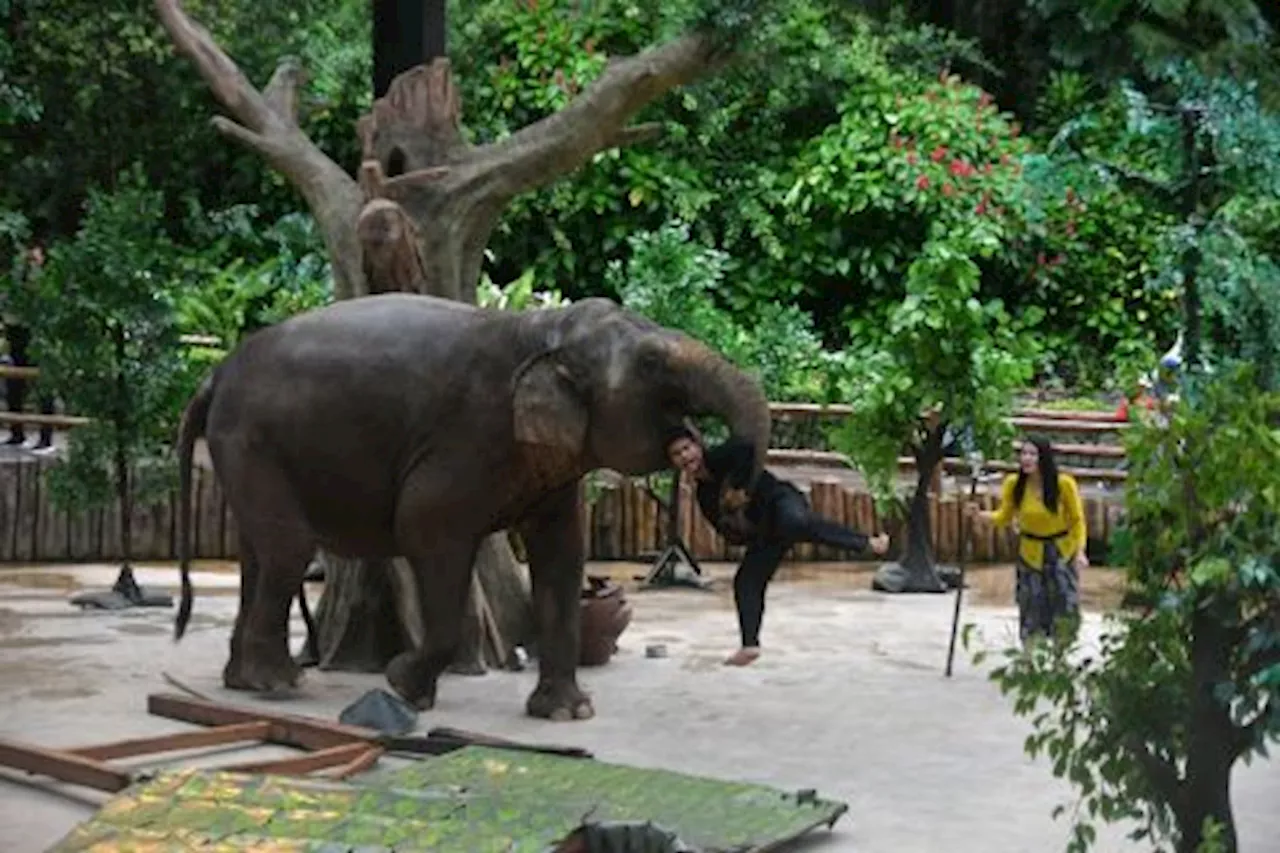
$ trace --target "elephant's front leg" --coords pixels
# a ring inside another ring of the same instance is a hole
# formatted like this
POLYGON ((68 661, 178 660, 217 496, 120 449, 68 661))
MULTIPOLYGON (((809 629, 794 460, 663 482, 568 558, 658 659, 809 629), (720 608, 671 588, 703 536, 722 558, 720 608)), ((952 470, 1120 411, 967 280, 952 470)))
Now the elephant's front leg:
POLYGON ((591 700, 578 686, 576 676, 580 645, 579 629, 584 560, 580 489, 578 482, 549 498, 537 514, 524 522, 520 529, 528 555, 536 620, 538 628, 539 683, 527 701, 526 711, 530 716, 555 720, 587 719, 595 715, 591 700))

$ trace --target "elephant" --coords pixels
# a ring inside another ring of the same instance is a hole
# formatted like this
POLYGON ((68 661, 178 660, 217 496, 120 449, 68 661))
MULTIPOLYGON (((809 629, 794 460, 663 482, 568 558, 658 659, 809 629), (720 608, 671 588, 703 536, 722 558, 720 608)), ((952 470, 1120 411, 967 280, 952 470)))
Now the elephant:
POLYGON ((763 469, 771 425, 768 401, 758 380, 697 339, 657 324, 603 297, 521 312, 489 309, 425 295, 396 292, 349 299, 304 312, 247 336, 203 381, 184 410, 178 436, 181 600, 175 623, 175 642, 181 638, 192 609, 190 565, 191 462, 194 444, 202 436, 240 532, 241 596, 223 679, 229 689, 288 692, 302 673, 288 651, 288 610, 317 547, 347 558, 405 558, 413 570, 426 632, 419 646, 392 659, 383 673, 392 690, 424 711, 435 704, 438 677, 454 658, 476 550, 487 534, 516 529, 525 545, 531 579, 540 677, 524 708, 528 716, 566 721, 594 717, 593 703, 577 684, 580 597, 585 562, 581 479, 601 467, 634 477, 669 468, 664 438, 689 416, 715 416, 755 448, 754 474, 763 469))

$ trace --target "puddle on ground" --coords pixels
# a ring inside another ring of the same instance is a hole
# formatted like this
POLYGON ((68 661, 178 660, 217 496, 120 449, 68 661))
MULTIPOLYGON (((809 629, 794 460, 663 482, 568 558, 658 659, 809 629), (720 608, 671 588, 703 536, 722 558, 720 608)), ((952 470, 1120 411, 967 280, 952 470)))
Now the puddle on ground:
POLYGON ((77 590, 83 587, 72 574, 61 571, 44 569, 23 568, 14 570, 6 569, 0 570, 0 583, 38 589, 77 590))

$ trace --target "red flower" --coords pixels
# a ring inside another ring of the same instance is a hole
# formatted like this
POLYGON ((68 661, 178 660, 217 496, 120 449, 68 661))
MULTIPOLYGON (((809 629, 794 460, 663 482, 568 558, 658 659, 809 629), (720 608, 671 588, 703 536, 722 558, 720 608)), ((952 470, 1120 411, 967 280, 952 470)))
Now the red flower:
POLYGON ((983 90, 980 97, 980 106, 985 107, 991 104, 993 99, 990 94, 983 90))
POLYGON ((942 189, 944 196, 951 197, 954 193, 954 188, 951 182, 945 182, 942 189))
POLYGON ((952 175, 958 177, 969 177, 973 175, 975 171, 971 165, 961 159, 957 158, 952 160, 949 166, 949 170, 952 175))
POLYGON ((917 154, 913 151, 909 151, 906 158, 908 165, 915 166, 918 162, 918 158, 917 154))
POLYGON ((988 208, 987 201, 984 199, 975 206, 974 213, 977 215, 981 216, 986 214, 988 208))
POLYGON ((941 162, 947 155, 947 147, 939 145, 933 151, 930 156, 934 163, 941 162))
POLYGON ((930 186, 930 182, 928 176, 924 175, 920 175, 915 182, 916 188, 919 190, 925 190, 930 186))

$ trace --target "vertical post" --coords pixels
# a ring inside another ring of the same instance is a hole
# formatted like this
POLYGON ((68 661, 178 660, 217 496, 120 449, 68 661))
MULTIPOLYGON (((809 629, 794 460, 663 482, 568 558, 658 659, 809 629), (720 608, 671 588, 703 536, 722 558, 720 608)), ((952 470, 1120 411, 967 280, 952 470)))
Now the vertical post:
POLYGON ((396 76, 416 66, 446 55, 446 0, 373 0, 373 91, 375 99, 383 96, 396 76))

